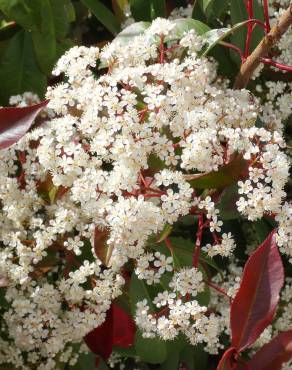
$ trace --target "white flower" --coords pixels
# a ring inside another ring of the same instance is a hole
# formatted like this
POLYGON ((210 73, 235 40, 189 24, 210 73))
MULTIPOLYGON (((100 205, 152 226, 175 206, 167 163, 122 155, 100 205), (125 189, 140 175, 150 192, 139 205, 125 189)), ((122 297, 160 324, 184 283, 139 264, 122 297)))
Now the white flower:
POLYGON ((187 294, 192 294, 190 295, 196 296, 200 291, 201 293, 204 289, 204 283, 202 282, 203 278, 202 273, 195 268, 185 268, 178 271, 180 272, 175 273, 169 285, 170 287, 176 291, 184 296, 187 294))
POLYGON ((155 256, 157 258, 154 262, 154 266, 158 268, 158 272, 161 276, 164 272, 168 271, 169 272, 173 270, 172 264, 173 262, 173 258, 171 257, 167 257, 156 251, 155 256))

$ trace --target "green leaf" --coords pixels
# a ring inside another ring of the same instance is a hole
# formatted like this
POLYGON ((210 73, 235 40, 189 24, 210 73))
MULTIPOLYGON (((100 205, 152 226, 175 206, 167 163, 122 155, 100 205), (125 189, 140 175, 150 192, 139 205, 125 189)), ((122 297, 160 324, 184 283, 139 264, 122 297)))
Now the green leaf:
POLYGON ((169 341, 166 342, 167 350, 167 358, 159 368, 159 370, 177 370, 179 369, 180 359, 180 353, 189 345, 188 341, 184 335, 180 334, 173 340, 169 341))
POLYGON ((74 46, 74 43, 69 39, 64 39, 64 40, 57 42, 56 56, 56 60, 61 57, 64 53, 72 47, 74 46))
POLYGON ((174 20, 175 26, 172 32, 173 37, 171 38, 179 39, 183 37, 185 33, 193 29, 200 35, 204 34, 205 33, 211 29, 208 26, 202 22, 201 21, 189 18, 184 18, 186 19, 180 19, 174 20))
POLYGON ((137 355, 139 356, 141 360, 151 364, 158 364, 162 363, 166 360, 167 356, 167 348, 165 342, 158 338, 143 338, 141 333, 137 330, 135 337, 135 347, 137 355))
POLYGON ((42 72, 49 76, 58 56, 57 52, 58 48, 56 39, 58 38, 62 43, 69 30, 69 23, 75 18, 74 8, 70 0, 13 0, 10 2, 0 0, 0 5, 8 16, 15 21, 32 34, 32 38, 37 62, 42 72))
MULTIPOLYGON (((201 8, 206 15, 208 8, 210 8, 212 6, 213 0, 199 0, 198 2, 201 8)), ((224 0, 222 0, 223 3, 224 0)))
POLYGON ((197 296, 195 298, 201 306, 205 306, 207 307, 210 301, 211 295, 210 289, 205 283, 205 286, 204 291, 201 292, 197 294, 197 296))
POLYGON ((33 26, 32 39, 34 44, 34 48, 38 64, 41 70, 44 74, 49 75, 56 61, 56 40, 55 25, 53 15, 53 10, 51 0, 42 0, 41 4, 38 5, 40 13, 40 27, 33 26))
MULTIPOLYGON (((193 265, 194 242, 188 239, 181 237, 169 237, 173 249, 173 253, 174 263, 177 268, 184 267, 192 267, 193 265)), ((199 261, 208 265, 213 268, 217 271, 221 273, 221 271, 214 261, 214 260, 210 258, 207 254, 201 251, 199 261)), ((156 250, 160 250, 161 252, 161 247, 164 247, 164 244, 160 245, 154 244, 151 247, 156 250)))
POLYGON ((131 10, 133 16, 136 21, 150 21, 151 19, 151 0, 130 0, 130 4, 131 10))
POLYGON ((193 260, 194 244, 191 240, 185 239, 181 237, 171 237, 170 240, 171 244, 173 248, 173 254, 174 262, 176 267, 186 267, 184 266, 191 267, 193 264, 193 260))
POLYGON ((203 34, 203 38, 205 42, 206 47, 202 49, 204 50, 201 54, 201 56, 206 56, 213 47, 215 46, 227 37, 234 33, 236 30, 247 24, 247 21, 237 23, 234 27, 230 28, 213 29, 203 34))
POLYGON ((190 184, 193 188, 210 189, 223 188, 232 184, 238 180, 245 169, 246 169, 247 163, 242 157, 241 155, 237 155, 236 157, 227 164, 222 166, 216 171, 212 171, 208 173, 204 174, 190 175, 185 175, 185 178, 190 184))
POLYGON ((259 244, 261 244, 267 237, 272 230, 273 228, 264 218, 263 219, 255 221, 253 224, 253 225, 255 228, 256 234, 259 244))
MULTIPOLYGON (((152 364, 161 363, 165 361, 167 356, 167 350, 166 343, 161 340, 157 338, 153 338, 149 339, 143 338, 141 333, 137 330, 135 337, 135 349, 137 354, 143 361, 148 362, 152 364)), ((143 280, 139 280, 136 274, 133 272, 131 277, 130 288, 130 293, 131 309, 133 317, 135 316, 137 302, 142 301, 146 298, 151 311, 154 312, 155 310, 150 293, 150 287, 145 284, 143 280)))
MULTIPOLYGON (((244 20, 248 20, 248 15, 243 1, 241 0, 232 0, 231 3, 230 12, 232 25, 234 25, 244 20)), ((243 29, 236 32, 231 38, 231 42, 238 47, 243 51, 244 51, 245 42, 247 33, 247 29, 243 29)), ((234 61, 238 64, 240 65, 241 63, 240 57, 233 51, 231 51, 231 56, 234 61)))
POLYGON ((35 57, 31 35, 25 31, 20 31, 11 39, 3 55, 0 60, 0 82, 1 86, 0 95, 1 103, 6 105, 11 95, 20 94, 26 91, 31 91, 38 94, 42 99, 46 88, 46 78, 44 74, 42 74, 38 67, 35 57))
POLYGON ((154 17, 152 18, 161 17, 165 17, 166 15, 166 4, 165 0, 152 0, 152 4, 154 12, 154 17))
POLYGON ((125 14, 125 8, 128 4, 127 0, 112 0, 112 7, 115 14, 115 15, 120 22, 122 22, 126 19, 125 14))
POLYGON ((195 362, 195 369, 201 370, 206 369, 208 369, 208 355, 204 349, 204 345, 203 344, 199 344, 195 346, 193 350, 193 354, 195 362))
POLYGON ((81 0, 81 1, 84 5, 90 9, 90 10, 94 15, 111 33, 115 35, 120 31, 120 27, 119 23, 114 15, 103 3, 98 0, 81 0))
POLYGON ((138 279, 137 275, 133 272, 131 277, 130 288, 130 298, 132 315, 135 316, 137 302, 141 301, 145 299, 146 299, 150 308, 154 313, 155 309, 155 308, 152 301, 149 290, 149 286, 146 286, 145 282, 142 280, 138 279))
POLYGON ((196 369, 194 357, 194 351, 192 346, 189 346, 185 348, 180 355, 180 362, 184 363, 186 365, 187 369, 196 369))
POLYGON ((99 358, 99 362, 97 368, 96 366, 91 370, 110 370, 105 361, 101 358, 99 358))
POLYGON ((10 22, 1 26, 0 31, 0 42, 6 40, 7 40, 14 36, 17 32, 21 30, 20 26, 16 25, 14 22, 10 22))
POLYGON ((157 243, 159 243, 165 240, 171 233, 173 229, 172 225, 168 224, 166 224, 163 229, 158 238, 157 243))
POLYGON ((71 0, 50 0, 52 8, 54 24, 56 38, 58 39, 62 39, 66 37, 69 31, 70 23, 74 21, 75 21, 75 10, 71 0))
POLYGON ((119 42, 122 45, 126 45, 135 37, 140 35, 149 27, 150 23, 151 22, 144 22, 140 21, 142 22, 136 22, 127 27, 117 35, 113 41, 113 43, 119 42))
MULTIPOLYGON (((232 0, 231 3, 230 12, 232 25, 239 23, 248 19, 248 15, 244 3, 244 1, 240 0, 232 0)), ((238 47, 244 52, 245 47, 245 43, 247 32, 247 26, 245 29, 236 31, 234 35, 232 35, 231 42, 238 47)), ((264 34, 262 29, 258 25, 254 28, 252 36, 250 52, 257 46, 259 42, 262 38, 264 34)), ((257 18, 262 20, 264 19, 262 7, 258 0, 254 0, 253 3, 254 14, 254 18, 257 18)), ((239 64, 241 63, 239 56, 235 53, 231 51, 232 58, 239 64)))
POLYGON ((208 356, 206 352, 204 350, 204 346, 201 344, 199 344, 194 347, 190 345, 183 350, 180 356, 180 361, 184 363, 187 367, 187 369, 198 370, 202 370, 209 369, 209 367, 207 367, 208 363, 208 356))
POLYGON ((32 12, 30 8, 25 0, 0 0, 0 9, 5 15, 7 17, 11 20, 13 20, 24 28, 29 29, 32 25, 33 23, 32 12))
POLYGON ((113 352, 117 353, 123 357, 133 357, 133 358, 137 356, 137 354, 135 350, 135 347, 133 346, 126 348, 119 347, 115 346, 113 352))
MULTIPOLYGON (((260 42, 264 36, 264 30, 258 25, 256 25, 253 34, 251 44, 251 51, 253 51, 260 42)), ((253 6, 254 14, 254 18, 264 21, 264 15, 263 8, 262 4, 260 0, 254 0, 253 6)))
POLYGON ((198 0, 195 0, 195 1, 192 13, 192 18, 196 20, 198 20, 203 22, 207 22, 207 20, 205 14, 203 12, 198 0))
POLYGON ((214 19, 219 19, 225 10, 226 11, 229 5, 230 0, 199 0, 198 2, 202 10, 208 21, 210 21, 214 19))
POLYGON ((231 81, 236 76, 238 72, 238 68, 237 66, 231 58, 229 49, 225 47, 220 43, 220 44, 215 45, 215 47, 210 51, 209 55, 211 56, 217 61, 218 65, 218 74, 220 75, 227 76, 231 81))
POLYGON ((179 352, 176 350, 174 350, 167 358, 165 362, 159 367, 159 370, 175 370, 179 369, 179 352))
MULTIPOLYGON (((70 367, 70 370, 94 370, 96 369, 95 365, 95 361, 96 357, 93 353, 89 352, 88 354, 82 353, 80 354, 77 362, 74 366, 70 367)), ((103 368, 97 368, 100 370, 103 368)), ((106 368, 103 369, 107 369, 107 366, 106 368)))
POLYGON ((237 183, 236 183, 224 189, 224 190, 217 205, 217 209, 219 209, 220 213, 220 218, 223 220, 227 220, 236 219, 240 217, 240 214, 237 209, 236 204, 239 198, 238 190, 238 186, 237 183))

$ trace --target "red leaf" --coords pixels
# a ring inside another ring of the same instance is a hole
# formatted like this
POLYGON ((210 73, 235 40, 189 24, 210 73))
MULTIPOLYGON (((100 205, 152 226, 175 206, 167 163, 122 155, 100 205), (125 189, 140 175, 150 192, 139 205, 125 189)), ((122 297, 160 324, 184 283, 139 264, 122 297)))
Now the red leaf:
POLYGON ((267 344, 262 347, 254 356, 249 363, 250 369, 253 370, 281 370, 284 363, 288 361, 292 358, 292 330, 283 332, 278 335, 274 338, 267 344))
POLYGON ((240 288, 233 301, 230 314, 232 337, 232 346, 236 348, 239 352, 252 344, 272 321, 279 299, 279 294, 284 282, 283 264, 275 241, 275 233, 274 230, 250 257, 245 266, 241 283, 240 288))
POLYGON ((112 304, 107 314, 105 322, 100 326, 92 331, 84 337, 86 343, 92 352, 103 357, 105 360, 109 357, 112 352, 113 346, 118 346, 123 348, 127 348, 133 344, 136 330, 135 324, 133 320, 125 311, 115 304, 112 304))
POLYGON ((105 359, 109 358, 112 352, 113 344, 113 309, 111 304, 111 306, 107 313, 106 318, 102 325, 93 330, 85 336, 84 340, 91 351, 98 355, 99 355, 105 359))
POLYGON ((235 357, 237 353, 236 349, 234 347, 230 347, 230 348, 226 350, 221 359, 216 369, 217 370, 232 370, 236 364, 237 363, 235 359, 235 357))
POLYGON ((49 100, 46 100, 38 104, 25 107, 10 107, 0 108, 0 149, 4 149, 9 147, 15 143, 24 136, 31 126, 36 117, 44 107, 48 104, 49 100))
POLYGON ((125 348, 127 348, 133 345, 136 328, 133 319, 122 309, 118 306, 114 304, 113 307, 114 322, 113 333, 113 344, 125 348))

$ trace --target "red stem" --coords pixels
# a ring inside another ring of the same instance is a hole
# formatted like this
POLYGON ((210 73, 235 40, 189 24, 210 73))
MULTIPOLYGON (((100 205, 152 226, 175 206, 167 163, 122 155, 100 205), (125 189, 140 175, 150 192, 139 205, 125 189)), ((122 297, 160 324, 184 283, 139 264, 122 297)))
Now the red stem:
POLYGON ((215 284, 210 281, 204 280, 204 281, 207 285, 211 287, 217 291, 222 294, 229 299, 230 303, 232 302, 232 298, 226 293, 226 291, 219 287, 215 284))
POLYGON ((264 64, 271 65, 281 70, 286 70, 284 71, 292 72, 292 66, 285 65, 274 61, 272 59, 266 58, 261 58, 261 60, 264 64))
POLYGON ((261 21, 258 19, 249 19, 247 22, 247 24, 252 23, 256 24, 260 26, 266 31, 266 27, 265 23, 261 21))
POLYGON ((200 213, 198 217, 198 230, 196 236, 196 241, 194 254, 193 259, 193 265, 196 269, 198 267, 200 254, 201 249, 202 233, 203 235, 204 222, 203 224, 204 214, 202 213, 200 213))
MULTIPOLYGON (((247 58, 249 54, 250 45, 254 26, 251 22, 249 24, 248 22, 248 27, 246 39, 245 46, 245 50, 244 54, 245 58, 247 58)), ((253 0, 247 0, 246 7, 248 14, 248 18, 249 20, 253 19, 253 0)))
POLYGON ((160 48, 159 46, 160 54, 160 63, 164 63, 164 55, 165 51, 164 44, 164 36, 161 36, 160 39, 160 48))
POLYGON ((268 4, 268 0, 263 0, 264 15, 265 19, 266 31, 269 33, 271 29, 270 25, 269 14, 268 4))
POLYGON ((238 53, 241 59, 242 63, 244 63, 245 59, 245 58, 241 50, 241 49, 234 45, 230 43, 223 41, 221 43, 222 45, 227 47, 228 48, 233 50, 238 53))
POLYGON ((171 243, 169 239, 170 238, 165 238, 165 243, 171 254, 172 257, 173 255, 173 248, 171 243))
POLYGON ((140 180, 146 189, 148 188, 147 184, 143 175, 141 171, 139 175, 140 180))
POLYGON ((157 318, 161 317, 163 315, 168 313, 169 311, 169 307, 167 306, 165 307, 159 311, 153 314, 154 317, 157 318))

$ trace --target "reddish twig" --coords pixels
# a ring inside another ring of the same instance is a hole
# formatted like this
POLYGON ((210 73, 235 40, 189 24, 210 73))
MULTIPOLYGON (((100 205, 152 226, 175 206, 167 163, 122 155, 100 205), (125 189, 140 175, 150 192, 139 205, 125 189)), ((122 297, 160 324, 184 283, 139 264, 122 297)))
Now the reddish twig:
MULTIPOLYGON (((245 45, 245 50, 244 54, 245 58, 247 58, 249 54, 250 45, 252 37, 253 27, 254 29, 254 24, 252 24, 251 21, 248 25, 246 40, 245 45)), ((253 11, 253 0, 247 0, 246 5, 246 7, 248 15, 248 19, 250 20, 254 18, 253 11)))
POLYGON ((204 280, 204 281, 208 286, 212 288, 226 297, 227 297, 230 302, 231 304, 232 302, 232 298, 228 295, 226 291, 215 284, 209 280, 208 282, 208 280, 204 280))
POLYGON ((292 66, 285 65, 272 60, 273 59, 265 58, 261 58, 261 62, 263 62, 265 64, 273 66, 281 70, 285 71, 292 72, 292 66))
POLYGON ((250 79, 254 72, 261 62, 261 59, 266 57, 274 46, 275 46, 282 36, 288 29, 292 23, 292 3, 288 8, 279 18, 276 24, 272 28, 269 33, 265 35, 265 36, 259 44, 251 54, 241 66, 240 70, 236 78, 234 86, 235 89, 241 89, 245 87, 250 79))
POLYGON ((271 50, 277 43, 288 29, 292 23, 292 4, 290 4, 288 8, 279 18, 276 24, 272 28, 270 32, 266 35, 255 49, 251 54, 241 66, 240 70, 236 78, 234 86, 235 89, 241 89, 245 87, 256 69, 261 63, 261 59, 267 57, 267 56, 271 50))
POLYGON ((165 243, 170 252, 172 257, 173 257, 174 253, 173 252, 173 247, 169 239, 170 238, 165 238, 165 243))
POLYGON ((200 213, 198 217, 198 228, 197 232, 196 237, 195 249, 193 259, 193 265, 196 269, 198 267, 200 254, 201 250, 201 244, 203 232, 204 224, 203 222, 204 218, 204 214, 202 213, 200 213))
POLYGON ((159 311, 153 314, 154 317, 157 318, 158 318, 164 315, 169 313, 169 307, 167 306, 165 307, 159 311))
POLYGON ((266 27, 265 23, 258 19, 248 19, 246 22, 247 25, 251 24, 250 23, 258 25, 264 29, 266 32, 266 27))
POLYGON ((263 0, 263 5, 264 13, 265 23, 267 32, 270 32, 271 29, 270 24, 269 15, 268 4, 268 0, 263 0))
POLYGON ((160 63, 164 63, 164 55, 165 51, 164 44, 164 36, 161 36, 160 39, 160 44, 159 48, 160 52, 160 59, 159 57, 160 63))
POLYGON ((233 50, 238 53, 241 59, 242 63, 245 61, 245 58, 241 50, 241 49, 234 45, 230 43, 223 41, 221 41, 221 44, 226 47, 232 50, 233 50))

